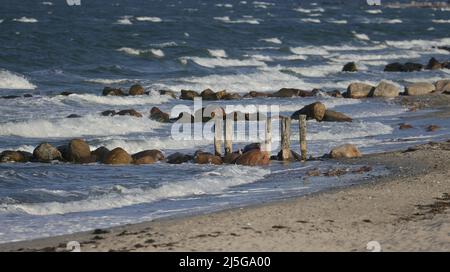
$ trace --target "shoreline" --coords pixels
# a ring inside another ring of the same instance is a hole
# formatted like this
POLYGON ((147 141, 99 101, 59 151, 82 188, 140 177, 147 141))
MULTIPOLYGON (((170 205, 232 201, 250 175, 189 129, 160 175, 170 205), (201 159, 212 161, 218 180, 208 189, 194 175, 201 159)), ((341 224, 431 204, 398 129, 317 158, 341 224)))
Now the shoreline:
POLYGON ((409 150, 367 155, 359 159, 349 159, 341 162, 352 164, 384 165, 390 170, 390 174, 380 177, 375 177, 364 183, 343 188, 338 188, 293 198, 204 214, 162 219, 92 231, 19 242, 0 244, 0 251, 67 251, 66 246, 69 241, 80 241, 82 251, 366 251, 367 242, 374 241, 379 242, 383 251, 450 251, 450 182, 448 178, 450 171, 446 163, 450 158, 450 141, 438 143, 424 144, 409 150))

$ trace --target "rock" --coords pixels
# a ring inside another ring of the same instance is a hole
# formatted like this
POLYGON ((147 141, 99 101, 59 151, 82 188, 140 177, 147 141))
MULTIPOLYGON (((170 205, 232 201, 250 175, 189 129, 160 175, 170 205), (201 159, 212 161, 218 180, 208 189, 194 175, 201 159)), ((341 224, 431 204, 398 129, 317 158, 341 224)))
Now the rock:
POLYGON ((322 120, 322 121, 331 122, 352 122, 352 118, 342 113, 330 110, 326 110, 326 111, 322 120))
POLYGON ((264 151, 256 150, 252 150, 243 154, 236 160, 236 164, 240 165, 255 166, 259 166, 268 165, 270 162, 270 157, 268 153, 264 151))
POLYGON ((80 118, 83 117, 77 114, 71 114, 66 117, 67 118, 80 118))
POLYGON ((328 95, 334 97, 338 98, 342 98, 343 96, 339 90, 335 90, 327 92, 328 95))
POLYGON ((435 83, 435 88, 436 92, 440 93, 445 91, 444 89, 450 90, 450 79, 443 79, 445 80, 440 80, 436 82, 435 83))
POLYGON ((270 95, 272 97, 293 97, 297 96, 304 97, 309 97, 313 96, 310 92, 298 89, 290 88, 283 88, 278 91, 270 95))
POLYGON ((30 161, 32 154, 28 152, 22 151, 15 151, 7 150, 0 153, 0 163, 9 162, 20 162, 22 163, 30 161))
POLYGON ((252 91, 251 90, 248 94, 244 95, 244 98, 251 98, 264 97, 268 97, 269 95, 269 94, 261 92, 252 91))
POLYGON ((215 92, 213 90, 209 89, 206 89, 200 93, 200 97, 201 96, 203 100, 218 100, 218 97, 217 97, 215 92))
POLYGON ((436 125, 429 125, 426 129, 426 131, 431 132, 438 131, 436 130, 440 129, 440 126, 436 125))
POLYGON ((166 113, 161 111, 158 107, 153 107, 150 112, 150 119, 160 122, 166 123, 170 122, 170 118, 169 114, 166 113))
POLYGON ((197 92, 189 90, 181 90, 181 94, 180 99, 187 100, 194 100, 195 97, 200 97, 200 96, 197 92))
POLYGON ((297 111, 292 114, 291 119, 295 119, 298 120, 300 115, 306 115, 308 120, 310 119, 314 119, 320 122, 323 118, 325 114, 326 110, 326 109, 325 105, 320 102, 316 102, 311 104, 310 104, 297 111))
POLYGON ((123 96, 125 95, 123 91, 120 89, 113 88, 109 87, 105 87, 103 90, 102 95, 105 96, 123 96))
POLYGON ((179 115, 177 117, 169 119, 170 122, 189 123, 194 123, 195 121, 195 120, 194 116, 188 113, 184 112, 181 113, 179 113, 179 115))
POLYGON ((450 46, 438 46, 437 48, 441 50, 445 50, 450 52, 450 46))
POLYGON ((129 95, 133 96, 140 95, 144 95, 145 91, 145 90, 141 85, 137 84, 133 85, 132 85, 129 90, 129 95))
POLYGON ((177 96, 176 92, 169 90, 159 90, 159 93, 162 95, 166 95, 176 99, 177 97, 177 96))
POLYGON ((378 84, 378 85, 371 93, 369 96, 374 97, 396 97, 398 96, 400 92, 399 88, 396 85, 383 81, 378 84))
POLYGON ((108 110, 104 111, 100 114, 103 116, 113 116, 117 114, 117 112, 113 110, 108 110))
POLYGON ((429 61, 425 68, 425 69, 430 70, 435 70, 442 69, 443 67, 443 65, 433 57, 429 60, 429 61))
POLYGON ((33 152, 33 160, 39 162, 50 162, 56 160, 62 160, 63 158, 61 153, 59 150, 48 143, 42 143, 36 147, 33 152))
POLYGON ((239 151, 237 151, 225 155, 222 159, 223 163, 230 164, 235 164, 237 159, 243 154, 239 151))
MULTIPOLYGON (((293 162, 297 161, 301 161, 302 160, 300 155, 296 152, 292 150, 290 150, 290 152, 289 161, 293 162)), ((276 160, 282 161, 283 160, 282 155, 282 150, 280 150, 276 157, 276 160)))
POLYGON ((356 65, 355 62, 350 62, 348 63, 347 63, 343 66, 342 71, 345 72, 357 72, 358 70, 356 65))
POLYGON ((253 150, 261 150, 261 144, 259 143, 252 143, 250 144, 249 144, 245 146, 243 151, 242 152, 242 153, 246 153, 253 150))
POLYGON ((6 96, 2 96, 3 99, 13 99, 22 98, 20 96, 14 95, 8 95, 6 96))
POLYGON ((403 123, 404 124, 400 124, 399 127, 400 130, 404 130, 413 128, 413 127, 412 125, 403 123))
POLYGON ((412 96, 425 95, 433 92, 436 88, 434 85, 434 84, 423 82, 417 82, 419 83, 414 83, 409 85, 405 87, 405 94, 408 95, 412 96))
POLYGON ((227 93, 221 98, 224 100, 237 100, 242 98, 240 94, 236 93, 227 93))
POLYGON ((91 162, 91 153, 89 145, 82 139, 73 139, 68 143, 67 148, 67 156, 63 156, 67 161, 75 163, 87 163, 91 162))
POLYGON ((199 151, 197 151, 194 156, 194 163, 201 164, 210 164, 219 165, 223 163, 222 159, 220 156, 216 156, 210 153, 199 151))
POLYGON ((408 62, 403 65, 403 70, 404 72, 408 72, 421 71, 423 69, 423 65, 418 63, 412 63, 408 62))
POLYGON ((188 162, 192 160, 194 158, 190 155, 183 154, 181 153, 177 152, 167 157, 167 163, 172 164, 180 164, 188 162))
POLYGON ((403 64, 396 62, 395 63, 391 63, 386 65, 384 69, 385 72, 402 72, 404 71, 404 67, 403 64))
POLYGON ((101 162, 105 160, 107 156, 110 151, 109 149, 103 146, 102 146, 91 152, 91 161, 96 162, 101 162))
POLYGON ((330 157, 335 159, 346 158, 355 158, 360 157, 362 156, 360 152, 357 147, 351 144, 345 144, 340 146, 339 146, 331 150, 330 155, 330 157))
POLYGON ((26 98, 30 98, 34 96, 31 94, 24 94, 23 97, 26 98))
POLYGON ((128 116, 141 117, 139 118, 144 117, 140 113, 133 109, 129 109, 125 110, 122 110, 116 113, 116 115, 124 116, 126 115, 128 116))
POLYGON ((363 83, 357 82, 353 82, 355 83, 352 83, 348 86, 347 91, 345 97, 350 98, 365 98, 369 96, 374 88, 373 86, 363 83))
POLYGON ((110 151, 106 156, 102 162, 102 163, 107 164, 115 165, 122 164, 130 164, 133 160, 131 156, 123 149, 119 147, 110 151))
POLYGON ((135 164, 150 164, 154 163, 158 161, 164 160, 164 154, 159 150, 145 150, 132 155, 134 165, 135 164))
POLYGON ((63 96, 68 96, 74 94, 73 92, 64 91, 59 94, 63 96))

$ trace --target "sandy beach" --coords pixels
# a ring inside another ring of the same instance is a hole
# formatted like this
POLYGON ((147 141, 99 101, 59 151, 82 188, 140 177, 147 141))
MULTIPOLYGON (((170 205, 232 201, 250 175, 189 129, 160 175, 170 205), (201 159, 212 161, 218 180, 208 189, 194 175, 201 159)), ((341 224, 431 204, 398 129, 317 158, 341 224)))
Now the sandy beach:
POLYGON ((405 151, 365 156, 363 159, 349 160, 345 162, 372 165, 384 164, 391 172, 388 176, 371 180, 370 184, 358 186, 252 207, 224 211, 216 213, 185 218, 171 219, 125 226, 109 229, 24 242, 0 245, 0 251, 65 251, 67 242, 78 240, 81 244, 81 251, 367 251, 367 242, 374 241, 379 243, 382 251, 450 251, 450 187, 448 162, 450 158, 450 142, 423 144, 405 151))

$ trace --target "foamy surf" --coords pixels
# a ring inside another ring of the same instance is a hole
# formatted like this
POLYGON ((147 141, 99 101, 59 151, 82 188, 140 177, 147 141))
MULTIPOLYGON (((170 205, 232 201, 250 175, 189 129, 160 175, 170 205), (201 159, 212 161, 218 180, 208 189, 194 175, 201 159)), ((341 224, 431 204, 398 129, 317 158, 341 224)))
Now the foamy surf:
POLYGON ((128 96, 124 97, 118 96, 102 96, 90 94, 72 94, 68 96, 57 96, 51 99, 63 102, 71 102, 88 103, 106 105, 118 106, 145 105, 153 105, 160 104, 168 102, 171 98, 170 96, 162 95, 151 91, 149 95, 135 96, 128 96))
POLYGON ((22 17, 21 18, 17 18, 13 19, 13 21, 23 23, 37 23, 38 21, 38 20, 34 18, 22 17))
POLYGON ((163 21, 161 18, 157 17, 150 17, 146 16, 143 16, 139 17, 134 18, 138 21, 144 22, 148 22, 159 23, 163 21))
POLYGON ((36 88, 36 86, 26 79, 24 75, 16 74, 6 70, 0 70, 0 89, 14 89, 31 90, 36 88))
POLYGON ((0 205, 0 210, 11 212, 23 212, 32 215, 44 215, 63 214, 114 209, 144 203, 151 203, 160 200, 170 198, 177 198, 187 196, 196 195, 217 194, 231 187, 254 182, 261 179, 266 175, 270 173, 270 170, 258 168, 233 165, 234 166, 220 166, 211 171, 198 174, 187 180, 184 178, 163 184, 157 188, 134 188, 128 189, 122 186, 116 186, 110 190, 110 192, 103 195, 96 195, 90 196, 86 199, 77 201, 72 201, 63 203, 59 202, 53 202, 30 204, 4 204, 0 205))

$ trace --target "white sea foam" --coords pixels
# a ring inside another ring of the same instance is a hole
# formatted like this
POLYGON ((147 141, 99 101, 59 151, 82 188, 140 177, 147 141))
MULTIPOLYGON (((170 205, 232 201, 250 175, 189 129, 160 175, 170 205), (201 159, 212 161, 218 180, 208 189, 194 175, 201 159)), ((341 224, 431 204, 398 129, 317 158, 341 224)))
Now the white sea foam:
MULTIPOLYGON (((322 123, 320 124, 322 128, 320 131, 313 131, 313 129, 310 129, 307 136, 307 139, 316 141, 319 140, 330 140, 337 141, 345 139, 351 139, 370 136, 379 135, 391 134, 394 129, 390 126, 383 124, 379 122, 371 122, 356 121, 349 123, 322 123)), ((292 136, 295 137, 296 135, 292 136)))
POLYGON ((20 18, 16 18, 12 20, 14 21, 24 23, 37 23, 38 21, 38 20, 34 18, 22 17, 20 18))
POLYGON ((140 55, 142 52, 142 50, 126 47, 123 47, 116 50, 122 52, 123 52, 130 55, 140 55))
POLYGON ((190 60, 201 66, 210 68, 219 67, 232 67, 255 66, 264 66, 267 65, 263 62, 259 61, 255 59, 245 59, 241 60, 235 59, 217 58, 213 58, 191 57, 183 57, 179 59, 183 64, 187 64, 187 60, 190 60))
POLYGON ((164 21, 161 18, 157 17, 151 17, 143 16, 141 17, 136 17, 135 19, 138 21, 147 22, 151 22, 158 23, 164 21))
POLYGON ((448 20, 443 19, 440 19, 436 20, 432 20, 433 23, 438 23, 440 24, 445 23, 450 23, 450 19, 448 20))
POLYGON ((161 95, 158 93, 152 92, 148 95, 136 96, 128 96, 124 97, 118 96, 101 96, 90 94, 72 94, 68 96, 57 96, 51 99, 64 102, 67 101, 72 101, 86 103, 90 103, 106 105, 113 105, 117 106, 124 105, 147 105, 161 104, 169 101, 170 97, 165 95, 161 95))
POLYGON ((133 17, 129 16, 123 16, 119 18, 116 22, 116 24, 123 25, 131 25, 133 24, 131 20, 129 20, 133 17))
POLYGON ((325 49, 321 47, 315 46, 307 46, 305 47, 296 47, 292 48, 291 46, 290 50, 291 52, 298 55, 321 55, 321 56, 325 55, 329 55, 329 52, 325 49))
POLYGON ((160 49, 150 49, 151 54, 156 57, 161 58, 163 58, 165 56, 164 52, 160 49))
POLYGON ((105 117, 97 115, 90 115, 80 118, 45 119, 35 119, 27 121, 17 122, 9 122, 0 124, 0 135, 5 136, 13 136, 37 138, 83 137, 83 136, 104 135, 125 135, 130 133, 145 132, 153 131, 151 130, 159 127, 163 124, 151 120, 147 118, 141 118, 126 116, 105 117))
POLYGON ((229 16, 225 16, 221 17, 214 17, 215 20, 220 21, 225 23, 236 24, 242 23, 251 24, 260 24, 260 19, 256 19, 251 17, 244 17, 240 19, 231 20, 229 16))
POLYGON ((263 178, 265 175, 270 174, 270 170, 260 168, 232 165, 234 166, 220 166, 211 171, 195 175, 190 180, 186 181, 185 178, 166 183, 157 188, 144 189, 140 188, 136 188, 128 189, 122 186, 120 190, 111 188, 111 192, 104 195, 91 196, 83 200, 62 203, 60 202, 51 202, 35 204, 1 204, 0 209, 6 210, 23 212, 34 215, 40 215, 63 214, 78 212, 82 212, 104 210, 134 205, 144 203, 149 203, 164 199, 195 195, 214 194, 219 193, 233 186, 244 184, 252 183, 263 178))
POLYGON ((224 51, 226 50, 220 49, 207 49, 208 52, 211 57, 222 58, 226 58, 227 56, 226 52, 224 51))
POLYGON ((285 68, 285 70, 291 71, 307 77, 323 77, 327 75, 340 72, 342 69, 342 65, 340 64, 327 64, 323 65, 319 65, 304 67, 291 67, 285 68))
POLYGON ((378 9, 374 10, 366 10, 367 13, 372 14, 379 14, 383 13, 382 10, 378 9))
POLYGON ((52 6, 53 4, 54 3, 50 2, 46 1, 48 2, 41 2, 42 5, 47 5, 52 6))
POLYGON ((411 59, 420 57, 420 54, 416 52, 412 51, 408 52, 401 53, 395 54, 396 53, 387 54, 336 54, 329 57, 333 60, 333 61, 342 63, 350 60, 355 61, 376 61, 381 60, 404 59, 411 59))
POLYGON ((357 39, 365 41, 369 41, 371 39, 368 36, 368 35, 361 33, 357 33, 353 31, 354 32, 352 32, 357 39))
POLYGON ((160 49, 147 49, 141 50, 143 49, 138 49, 126 47, 122 47, 122 48, 117 49, 117 51, 126 53, 127 54, 136 56, 151 53, 154 57, 161 58, 165 56, 164 52, 160 49))
POLYGON ((5 70, 0 70, 0 89, 21 89, 26 90, 35 89, 36 87, 35 85, 30 82, 22 75, 13 73, 9 71, 5 70))
POLYGON ((2 19, 0 19, 0 24, 4 22, 4 20, 2 19))
POLYGON ((36 146, 30 145, 20 145, 22 146, 18 146, 6 147, 0 148, 0 152, 2 152, 6 150, 17 150, 24 151, 32 153, 34 151, 35 147, 36 146))
POLYGON ((327 21, 330 23, 339 24, 346 24, 349 22, 346 20, 340 20, 332 19, 327 21))
POLYGON ((128 79, 106 79, 98 78, 96 79, 90 79, 84 80, 87 82, 96 83, 104 85, 118 84, 125 83, 131 81, 128 79))
POLYGON ((214 5, 217 7, 222 7, 229 8, 233 8, 233 5, 231 4, 227 4, 219 3, 214 5))
POLYGON ((306 19, 300 19, 304 22, 311 23, 321 23, 321 20, 319 19, 305 18, 306 19))
POLYGON ((278 38, 274 37, 276 38, 272 38, 260 39, 260 41, 262 41, 270 43, 278 44, 282 44, 282 41, 278 38))
MULTIPOLYGON (((420 51, 434 51, 438 49, 434 49, 431 47, 444 46, 450 44, 450 38, 441 38, 443 39, 427 40, 410 40, 390 41, 388 40, 384 42, 388 45, 388 46, 401 49, 414 49, 420 51)), ((445 54, 446 54, 445 50, 438 53, 445 54)))

